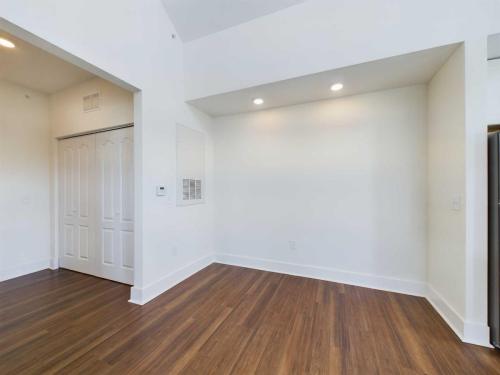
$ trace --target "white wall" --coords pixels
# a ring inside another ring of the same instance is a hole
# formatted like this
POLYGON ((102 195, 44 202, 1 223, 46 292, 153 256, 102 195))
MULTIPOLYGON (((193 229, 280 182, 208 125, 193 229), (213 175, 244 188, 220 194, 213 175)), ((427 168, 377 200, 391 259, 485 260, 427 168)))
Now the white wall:
POLYGON ((187 43, 184 48, 187 98, 193 99, 319 72, 462 41, 500 32, 498 17, 500 13, 500 2, 496 0, 431 0, 409 1, 379 0, 309 0, 303 3, 187 43))
POLYGON ((429 85, 429 174, 428 178, 429 196, 429 218, 428 269, 429 299, 456 332, 464 341, 481 345, 489 345, 489 329, 487 325, 487 133, 487 85, 486 38, 479 37, 465 42, 433 78, 429 85), (453 199, 460 201, 460 207, 453 208, 453 199))
POLYGON ((489 328, 487 324, 488 299, 487 294, 488 282, 487 271, 488 267, 487 242, 487 131, 487 86, 488 76, 487 53, 487 40, 483 35, 464 41, 465 90, 465 171, 466 259, 465 263, 466 281, 466 310, 464 332, 464 341, 481 345, 489 345, 489 328))
POLYGON ((50 135, 48 97, 35 91, 0 80, 0 251, 0 280, 6 279, 48 267, 50 260, 50 135))
POLYGON ((488 342, 487 315, 487 271, 486 122, 486 40, 488 35, 500 32, 498 17, 500 13, 500 2, 496 0, 449 0, 437 1, 427 0, 415 2, 384 0, 368 1, 310 0, 304 3, 187 43, 184 47, 186 87, 186 99, 194 99, 300 76, 311 74, 456 42, 464 42, 465 50, 465 125, 465 194, 463 203, 466 208, 465 245, 465 285, 461 285, 466 296, 464 339, 470 342, 484 344, 488 342), (367 34, 374 41, 384 41, 367 43, 367 34), (426 27, 422 28, 423 19, 426 27))
POLYGON ((393 278, 418 283, 425 282, 426 246, 426 86, 415 86, 246 114, 217 118, 215 122, 215 155, 217 251, 221 253, 331 269, 332 278, 350 278, 340 271, 382 278, 393 278))
POLYGON ((128 124, 133 122, 133 93, 123 89, 107 81, 100 78, 94 78, 56 93, 50 96, 50 110, 52 133, 53 137, 58 137, 88 132, 120 125, 128 124), (83 97, 97 92, 100 94, 100 106, 99 110, 83 112, 83 97))
POLYGON ((0 0, 0 26, 15 34, 20 30, 9 28, 8 20, 142 90, 135 94, 136 151, 137 257, 136 287, 137 299, 142 299, 146 286, 156 284, 159 292, 176 278, 170 274, 213 251, 211 214, 213 193, 209 177, 206 205, 175 208, 174 192, 166 199, 154 197, 154 187, 158 184, 175 185, 175 122, 191 126, 207 132, 207 177, 211 176, 211 151, 210 118, 184 104, 183 97, 194 98, 382 58, 453 42, 466 41, 466 147, 466 180, 468 193, 465 199, 466 205, 475 209, 467 211, 467 271, 471 266, 475 271, 466 273, 482 277, 479 284, 467 281, 467 309, 475 319, 485 323, 485 225, 485 138, 482 130, 481 85, 476 78, 482 74, 482 67, 476 58, 483 59, 479 40, 489 34, 500 32, 497 16, 500 12, 500 3, 495 0, 456 0, 408 2, 381 0, 370 2, 359 0, 349 1, 311 0, 302 4, 189 43, 184 47, 186 85, 182 82, 183 71, 182 46, 177 39, 169 38, 174 30, 159 0, 147 0, 139 6, 135 0, 77 0, 69 2, 61 0, 0 0), (384 43, 366 43, 367 34, 373 40, 384 43))
POLYGON ((500 124, 500 58, 495 60, 488 60, 488 97, 487 101, 488 105, 488 124, 500 124))
POLYGON ((175 32, 160 0, 150 0, 138 3, 134 0, 77 0, 69 2, 64 0, 47 0, 42 3, 36 0, 0 0, 0 26, 12 33, 26 35, 12 24, 26 30, 101 69, 140 89, 140 93, 135 93, 134 112, 135 167, 136 177, 136 224, 135 231, 136 265, 134 286, 132 296, 134 301, 142 302, 165 290, 175 282, 206 263, 213 251, 212 188, 212 149, 210 131, 211 118, 184 104, 182 57, 181 42, 177 39, 171 39, 170 35, 175 32), (207 186, 205 204, 187 207, 175 207, 175 127, 177 123, 195 128, 207 134, 207 186), (169 193, 168 197, 155 197, 155 185, 166 184, 169 193))
POLYGON ((450 58, 429 83, 428 92, 428 232, 427 277, 429 285, 447 306, 439 306, 440 300, 434 302, 441 311, 448 307, 458 315, 454 320, 460 335, 463 336, 463 326, 465 314, 465 239, 465 97, 464 93, 465 87, 464 46, 461 46, 450 58), (460 208, 453 210, 453 199, 459 199, 460 208))

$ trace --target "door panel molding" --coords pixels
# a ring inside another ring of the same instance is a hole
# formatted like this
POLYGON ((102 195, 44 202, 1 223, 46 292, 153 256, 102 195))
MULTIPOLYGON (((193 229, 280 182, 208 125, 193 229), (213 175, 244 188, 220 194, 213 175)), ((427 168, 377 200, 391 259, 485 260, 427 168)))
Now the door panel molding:
POLYGON ((61 267, 133 285, 134 243, 134 210, 133 131, 132 126, 103 132, 59 140, 59 218, 60 263, 61 267))

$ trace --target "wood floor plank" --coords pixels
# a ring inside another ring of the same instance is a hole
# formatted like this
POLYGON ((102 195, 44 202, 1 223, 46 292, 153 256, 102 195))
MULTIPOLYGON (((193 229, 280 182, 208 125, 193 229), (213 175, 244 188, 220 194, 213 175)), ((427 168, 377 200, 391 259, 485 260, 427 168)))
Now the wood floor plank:
POLYGON ((0 283, 0 374, 89 374, 325 374, 500 374, 500 352, 495 350, 462 343, 425 299, 416 297, 293 276, 217 264, 212 264, 144 306, 128 304, 129 286, 65 270, 52 271, 47 270, 0 283))

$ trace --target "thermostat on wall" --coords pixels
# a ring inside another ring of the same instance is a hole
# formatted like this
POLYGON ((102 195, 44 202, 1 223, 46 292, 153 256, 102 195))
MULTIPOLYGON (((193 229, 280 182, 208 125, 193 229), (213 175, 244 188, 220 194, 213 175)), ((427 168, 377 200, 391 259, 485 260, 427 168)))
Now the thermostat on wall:
POLYGON ((165 196, 166 194, 166 187, 162 185, 158 185, 156 188, 156 195, 159 196, 165 196))

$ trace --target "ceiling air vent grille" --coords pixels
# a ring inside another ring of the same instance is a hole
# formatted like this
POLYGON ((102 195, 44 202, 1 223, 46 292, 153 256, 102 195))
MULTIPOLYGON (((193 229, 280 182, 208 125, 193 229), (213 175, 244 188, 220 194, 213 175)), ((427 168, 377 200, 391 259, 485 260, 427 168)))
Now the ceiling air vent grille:
POLYGON ((94 93, 83 97, 83 111, 86 112, 94 111, 99 109, 100 107, 100 97, 99 93, 94 93))

